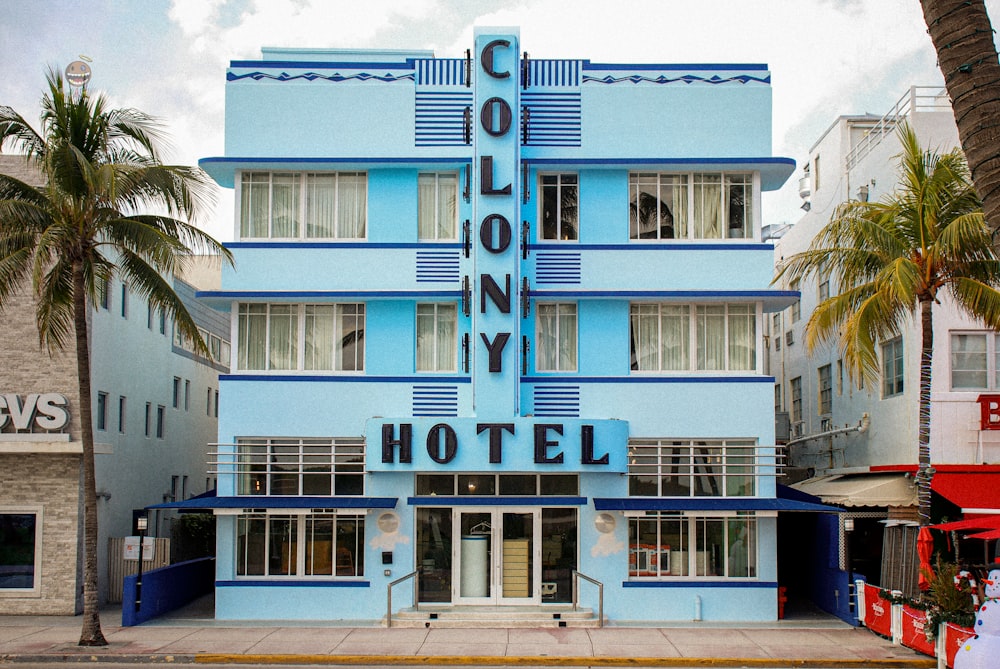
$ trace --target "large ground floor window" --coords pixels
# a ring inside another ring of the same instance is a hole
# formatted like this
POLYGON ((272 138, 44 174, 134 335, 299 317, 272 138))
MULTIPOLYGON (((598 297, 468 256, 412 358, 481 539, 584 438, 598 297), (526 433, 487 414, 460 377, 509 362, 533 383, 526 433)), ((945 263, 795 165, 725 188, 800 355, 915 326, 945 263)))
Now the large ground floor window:
POLYGON ((753 578, 757 575, 757 524, 755 516, 738 514, 718 516, 647 512, 644 516, 629 518, 629 578, 675 578, 708 577, 753 578))
POLYGON ((34 591, 38 586, 37 580, 38 574, 41 522, 40 513, 36 510, 0 510, 0 592, 9 591, 34 591))
POLYGON ((364 575, 364 516, 321 513, 286 515, 257 513, 238 516, 237 525, 237 576, 302 577, 356 577, 364 575))

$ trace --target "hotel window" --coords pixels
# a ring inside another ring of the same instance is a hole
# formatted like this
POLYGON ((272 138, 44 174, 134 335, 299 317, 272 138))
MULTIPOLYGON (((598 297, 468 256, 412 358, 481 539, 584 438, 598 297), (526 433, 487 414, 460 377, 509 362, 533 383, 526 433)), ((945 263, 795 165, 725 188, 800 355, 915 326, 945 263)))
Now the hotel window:
MULTIPOLYGON (((794 323, 800 320, 801 316, 801 302, 799 297, 796 297, 790 308, 790 312, 791 322, 794 323)), ((790 282, 789 289, 792 291, 796 292, 800 291, 800 282, 797 280, 790 282)))
POLYGON ((630 173, 629 178, 630 204, 630 240, 750 238, 753 234, 753 175, 746 173, 702 173, 686 174, 630 173))
POLYGON ((151 331, 153 328, 154 312, 154 308, 151 302, 147 302, 147 328, 151 331))
POLYGON ((782 412, 782 387, 780 383, 776 383, 774 387, 774 404, 775 412, 778 413, 782 412))
POLYGON ((817 292, 818 304, 826 300, 830 297, 830 280, 829 275, 821 276, 818 286, 817 292))
POLYGON ((172 405, 174 409, 179 408, 180 404, 181 383, 181 379, 178 377, 174 377, 173 380, 172 401, 172 405))
POLYGON ((110 294, 111 294, 110 279, 104 279, 96 278, 97 297, 97 301, 100 308, 107 310, 109 310, 111 301, 110 294))
POLYGON ((189 410, 190 402, 190 380, 185 380, 184 385, 184 410, 187 411, 189 410))
POLYGON ((756 308, 751 304, 685 305, 661 304, 631 304, 630 312, 631 370, 636 371, 756 371, 756 308))
POLYGON ((15 591, 20 592, 39 591, 40 587, 37 576, 39 574, 41 555, 41 532, 42 526, 40 510, 14 508, 0 510, 0 587, 0 591, 7 592, 15 591))
POLYGON ((145 402, 145 409, 144 434, 148 439, 152 434, 152 406, 150 402, 145 402))
POLYGON ((454 372, 457 368, 457 304, 418 304, 416 315, 416 368, 418 372, 454 372))
POLYGON ((756 578, 757 550, 757 525, 755 516, 736 513, 725 516, 702 516, 677 513, 647 512, 641 516, 629 518, 629 577, 635 579, 648 578, 652 579, 669 578, 702 577, 756 578))
POLYGON ((97 429, 102 431, 107 429, 108 408, 108 393, 104 392, 98 392, 97 398, 96 419, 96 425, 97 429))
POLYGON ((536 355, 535 362, 537 371, 554 372, 552 371, 573 372, 577 371, 577 305, 572 303, 559 303, 553 304, 539 303, 536 312, 536 355))
POLYGON ((628 480, 630 496, 645 497, 752 496, 756 494, 756 470, 757 446, 753 440, 656 440, 634 439, 628 443, 628 480))
POLYGON ((883 380, 882 394, 883 398, 899 395, 903 393, 904 386, 903 341, 898 337, 882 344, 882 358, 883 380))
POLYGON ((364 494, 364 442, 351 439, 248 439, 237 440, 238 495, 337 496, 356 496, 364 494))
POLYGON ((457 240, 458 192, 458 175, 454 173, 423 173, 418 175, 418 238, 423 241, 438 240, 457 240))
POLYGON ((829 415, 832 411, 832 369, 831 365, 825 365, 818 368, 817 374, 818 378, 818 407, 820 415, 829 415))
POLYGON ((240 234, 243 239, 261 238, 298 239, 364 239, 366 234, 367 174, 355 172, 301 173, 293 172, 244 172, 241 177, 241 201, 240 234))
POLYGON ((164 405, 158 405, 156 411, 156 438, 163 439, 165 434, 165 415, 166 413, 164 405))
POLYGON ((356 514, 314 513, 275 515, 257 514, 239 515, 237 525, 237 576, 356 577, 364 575, 364 516, 356 514))
POLYGON ((362 371, 364 367, 364 338, 365 304, 324 304, 308 305, 286 304, 240 304, 238 314, 238 369, 246 370, 362 371))
POLYGON ((952 332, 950 338, 951 386, 953 390, 994 390, 1000 388, 1000 347, 997 334, 992 332, 952 332))
POLYGON ((798 423, 803 420, 802 407, 802 381, 801 377, 795 377, 790 380, 791 412, 791 419, 792 423, 798 423))
POLYGON ((540 226, 542 240, 574 241, 579 239, 578 178, 577 174, 555 174, 541 176, 541 222, 540 226))
POLYGON ((121 287, 121 315, 124 319, 128 317, 128 290, 127 286, 124 282, 121 287))
POLYGON ((166 321, 167 319, 165 310, 161 308, 159 311, 159 331, 161 335, 166 335, 166 321))

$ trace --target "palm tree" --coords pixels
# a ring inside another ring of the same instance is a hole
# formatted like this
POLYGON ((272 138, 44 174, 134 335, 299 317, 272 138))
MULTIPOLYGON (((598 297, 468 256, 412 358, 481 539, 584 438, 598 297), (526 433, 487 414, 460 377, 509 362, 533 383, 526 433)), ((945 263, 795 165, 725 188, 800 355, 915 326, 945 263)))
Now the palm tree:
POLYGON ((933 350, 933 308, 943 293, 949 294, 962 312, 994 329, 1000 329, 1000 261, 992 248, 990 235, 962 153, 957 149, 941 154, 922 149, 912 128, 906 123, 897 130, 903 149, 900 159, 898 189, 878 202, 849 201, 841 204, 807 249, 781 262, 775 282, 786 276, 790 281, 827 272, 836 277, 841 290, 818 305, 806 325, 807 349, 837 339, 852 379, 876 388, 880 377, 876 343, 896 337, 905 321, 919 313, 921 340, 917 481, 920 525, 929 525, 932 468, 929 448, 931 369, 933 350))
POLYGON ((962 147, 968 160, 975 185, 982 199, 985 218, 995 237, 994 243, 1000 244, 997 232, 1000 227, 1000 161, 995 160, 1000 151, 1000 143, 994 128, 995 120, 1000 114, 1000 67, 991 23, 983 0, 920 0, 926 24, 938 57, 938 61, 950 97, 962 147))
POLYGON ((13 145, 41 172, 46 184, 36 188, 9 176, 0 175, 0 311, 11 302, 12 296, 30 285, 36 305, 35 317, 41 344, 53 352, 71 342, 75 345, 80 402, 84 511, 84 609, 80 646, 106 645, 98 616, 97 515, 87 315, 101 289, 114 275, 173 319, 180 334, 194 342, 200 353, 209 354, 197 327, 167 279, 192 252, 215 252, 231 262, 231 255, 214 239, 182 219, 189 219, 210 202, 210 181, 198 168, 162 165, 159 159, 160 125, 152 118, 134 109, 109 109, 104 96, 67 90, 57 69, 48 71, 48 91, 42 98, 41 132, 37 131, 10 107, 0 107, 0 146, 13 145))

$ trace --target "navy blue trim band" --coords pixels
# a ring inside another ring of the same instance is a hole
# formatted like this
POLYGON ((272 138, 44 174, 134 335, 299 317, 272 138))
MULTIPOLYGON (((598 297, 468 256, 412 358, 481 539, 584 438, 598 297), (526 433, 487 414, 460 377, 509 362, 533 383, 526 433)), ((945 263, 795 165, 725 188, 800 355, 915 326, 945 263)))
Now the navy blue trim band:
POLYGON ((774 245, 770 243, 758 242, 742 242, 734 243, 721 240, 717 243, 691 242, 680 240, 669 242, 653 242, 637 241, 627 244, 606 244, 546 243, 528 243, 528 251, 566 251, 587 250, 608 251, 612 250, 639 251, 701 251, 705 250, 718 251, 774 251, 774 245))
POLYGON ((218 379, 228 381, 271 381, 294 382, 336 382, 371 383, 471 383, 471 378, 467 376, 374 376, 335 374, 330 375, 298 374, 220 374, 218 379))
POLYGON ((228 580, 228 581, 215 581, 215 587, 294 587, 298 588, 307 587, 336 588, 371 588, 371 583, 366 580, 317 581, 313 580, 306 581, 298 580, 293 581, 253 580, 228 580))
POLYGON ((307 290, 297 291, 232 291, 219 290, 215 291, 196 291, 196 297, 210 299, 229 298, 235 299, 244 298, 283 299, 293 298, 297 299, 358 298, 368 299, 373 298, 452 298, 457 299, 462 297, 462 290, 387 290, 383 291, 375 290, 311 291, 307 290))
POLYGON ((709 581, 703 580, 695 581, 685 580, 670 581, 666 580, 650 581, 629 580, 622 583, 623 588, 695 588, 699 589, 710 588, 760 588, 775 589, 779 586, 777 582, 761 581, 709 581))
POLYGON ((354 241, 347 242, 299 240, 295 241, 236 241, 223 243, 225 248, 297 248, 302 249, 315 248, 328 249, 332 248, 349 249, 415 249, 426 250, 439 249, 460 250, 464 247, 461 242, 423 242, 401 243, 354 241))
POLYGON ((522 383, 533 383, 537 385, 552 384, 574 383, 587 384, 634 383, 774 383, 775 378, 771 376, 654 376, 638 375, 631 376, 603 377, 583 377, 561 376, 557 377, 523 376, 519 378, 522 383))

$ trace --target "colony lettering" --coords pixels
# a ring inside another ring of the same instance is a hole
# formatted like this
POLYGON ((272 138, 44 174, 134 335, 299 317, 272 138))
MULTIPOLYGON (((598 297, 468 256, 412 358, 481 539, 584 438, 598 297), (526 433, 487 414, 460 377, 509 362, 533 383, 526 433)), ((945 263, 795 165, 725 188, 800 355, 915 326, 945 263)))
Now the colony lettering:
POLYGON ((65 396, 57 393, 33 393, 27 395, 22 399, 18 394, 0 394, 0 429, 6 428, 8 424, 16 430, 21 431, 29 429, 33 422, 38 427, 45 430, 59 430, 65 427, 69 422, 68 402, 65 396))
MULTIPOLYGON (((512 229, 509 220, 500 213, 490 213, 481 221, 479 239, 484 249, 491 254, 502 254, 508 249, 512 240, 512 229)), ((480 122, 485 132, 494 137, 502 137, 510 131, 512 119, 511 105, 501 97, 491 97, 482 104, 480 111, 480 122)), ((480 274, 481 293, 480 313, 486 314, 487 296, 503 314, 511 314, 511 275, 506 274, 503 289, 490 274, 480 274)), ((510 197, 512 191, 511 183, 499 188, 494 187, 494 173, 493 156, 483 155, 480 159, 480 195, 510 197)), ((491 339, 485 332, 479 332, 480 336, 489 354, 489 373, 501 373, 503 362, 502 353, 510 337, 510 332, 498 332, 491 339)), ((498 48, 510 48, 510 41, 501 39, 492 41, 485 45, 480 54, 480 61, 484 72, 494 79, 506 79, 510 77, 510 71, 496 72, 494 65, 494 50, 498 48)))

